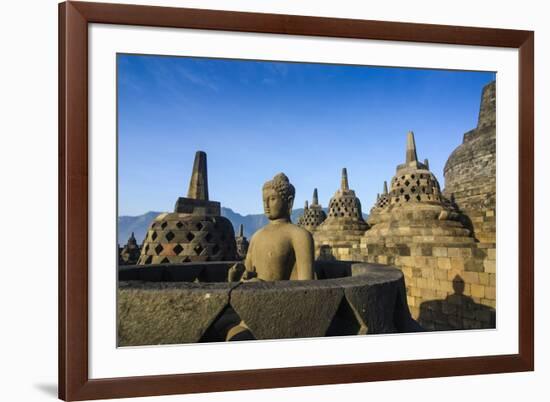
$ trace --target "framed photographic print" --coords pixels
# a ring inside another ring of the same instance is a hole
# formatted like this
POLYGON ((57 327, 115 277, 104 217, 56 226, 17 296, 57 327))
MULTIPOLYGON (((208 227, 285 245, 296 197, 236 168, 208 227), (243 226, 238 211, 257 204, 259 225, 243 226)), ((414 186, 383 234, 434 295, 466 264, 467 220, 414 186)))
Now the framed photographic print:
POLYGON ((60 4, 59 213, 59 390, 61 399, 75 400, 327 384, 533 370, 533 171, 534 33, 524 31, 129 5, 68 2, 60 4))

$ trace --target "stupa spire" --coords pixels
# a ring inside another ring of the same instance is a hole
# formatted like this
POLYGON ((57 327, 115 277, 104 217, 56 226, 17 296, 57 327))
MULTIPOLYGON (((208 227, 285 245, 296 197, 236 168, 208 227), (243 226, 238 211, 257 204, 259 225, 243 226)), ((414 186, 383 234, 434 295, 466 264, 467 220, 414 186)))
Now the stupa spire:
POLYGON ((414 133, 410 130, 407 135, 407 139, 406 158, 406 163, 414 162, 418 161, 417 157, 415 141, 414 137, 414 133))
POLYGON ((347 169, 345 168, 342 169, 341 186, 341 190, 349 190, 349 187, 347 173, 347 169))
POLYGON ((308 210, 308 202, 309 201, 305 200, 304 210, 308 210))
POLYGON ((384 181, 383 191, 383 195, 389 194, 388 193, 387 181, 384 181))
POLYGON ((242 224, 240 224, 239 231, 239 237, 244 237, 244 225, 242 224))
POLYGON ((318 205, 318 193, 317 188, 314 188, 313 196, 312 201, 312 205, 318 205))
POLYGON ((207 160, 206 153, 202 151, 197 151, 195 156, 192 173, 190 181, 188 193, 187 197, 192 199, 203 200, 209 200, 208 189, 207 164, 207 160))
POLYGON ((424 160, 424 165, 425 165, 427 170, 429 170, 429 161, 426 157, 424 160))

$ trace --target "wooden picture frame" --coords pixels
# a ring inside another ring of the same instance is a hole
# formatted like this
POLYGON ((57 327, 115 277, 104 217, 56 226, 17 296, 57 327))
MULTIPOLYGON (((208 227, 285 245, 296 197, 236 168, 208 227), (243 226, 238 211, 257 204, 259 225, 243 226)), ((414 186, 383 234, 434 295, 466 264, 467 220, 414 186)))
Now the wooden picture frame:
POLYGON ((534 32, 526 31, 327 18, 145 6, 96 3, 66 2, 59 5, 59 398, 66 400, 76 400, 129 397, 344 383, 527 371, 534 370, 534 75, 534 32), (93 23, 316 36, 515 48, 519 50, 519 257, 519 354, 508 355, 302 367, 119 378, 90 379, 88 372, 88 79, 88 26, 93 23))

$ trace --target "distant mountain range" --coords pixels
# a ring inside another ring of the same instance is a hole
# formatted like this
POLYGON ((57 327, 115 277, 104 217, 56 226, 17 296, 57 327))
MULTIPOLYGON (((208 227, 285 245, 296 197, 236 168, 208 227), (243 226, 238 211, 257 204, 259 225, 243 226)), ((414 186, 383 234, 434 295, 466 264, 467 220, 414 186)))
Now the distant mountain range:
POLYGON ((142 215, 136 216, 118 216, 118 242, 121 246, 127 243, 127 241, 133 231, 139 245, 141 244, 145 236, 147 229, 151 222, 160 212, 151 211, 142 215))
MULTIPOLYGON (((138 216, 120 216, 118 219, 118 241, 121 246, 125 244, 133 231, 139 245, 143 241, 148 227, 153 219, 162 212, 151 211, 138 216)), ((221 214, 232 222, 236 234, 237 234, 240 224, 244 224, 244 234, 249 240, 254 232, 269 222, 264 214, 252 214, 244 216, 235 212, 231 208, 221 207, 221 214)), ((298 219, 303 213, 305 209, 301 208, 292 211, 291 218, 292 222, 296 223, 298 219)), ((328 212, 328 208, 324 208, 325 212, 328 212)), ((363 214, 366 220, 367 215, 363 214)))

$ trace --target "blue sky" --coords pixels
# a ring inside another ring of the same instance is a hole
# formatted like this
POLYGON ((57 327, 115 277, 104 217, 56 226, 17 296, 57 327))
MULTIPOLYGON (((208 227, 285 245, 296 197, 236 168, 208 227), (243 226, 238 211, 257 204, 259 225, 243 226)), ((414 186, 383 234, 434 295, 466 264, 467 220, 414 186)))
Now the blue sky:
POLYGON ((404 161, 407 131, 414 131, 419 159, 429 158, 431 169, 444 187, 443 167, 452 150, 461 143, 463 134, 476 126, 481 92, 484 85, 495 79, 495 73, 296 63, 134 55, 118 55, 118 133, 119 215, 137 215, 150 211, 172 211, 177 197, 186 195, 195 151, 207 151, 210 198, 241 214, 262 213, 261 188, 263 183, 282 170, 296 187, 295 208, 302 207, 306 199, 311 199, 313 188, 318 187, 320 201, 325 207, 339 185, 341 169, 347 167, 350 186, 361 199, 364 212, 368 212, 385 180, 389 181, 394 174, 396 165, 404 161))

